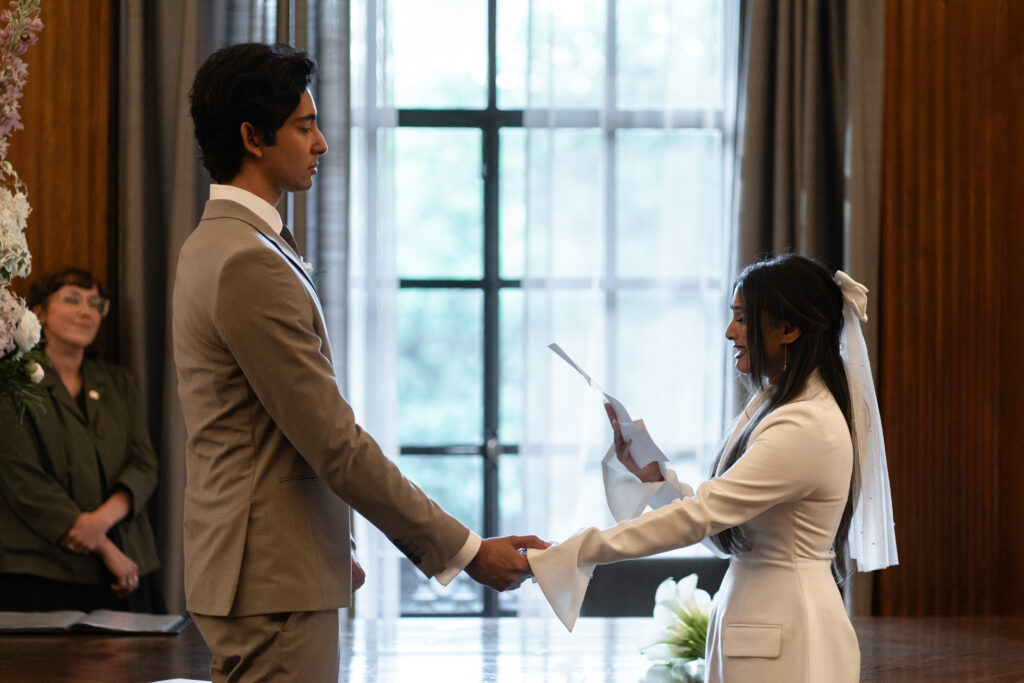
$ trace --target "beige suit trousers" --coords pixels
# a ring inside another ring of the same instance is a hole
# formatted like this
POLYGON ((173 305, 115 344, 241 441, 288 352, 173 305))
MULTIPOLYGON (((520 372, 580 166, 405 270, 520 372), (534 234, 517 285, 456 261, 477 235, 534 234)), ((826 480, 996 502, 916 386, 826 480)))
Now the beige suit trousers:
POLYGON ((213 654, 211 665, 211 683, 247 683, 261 681, 297 683, 337 683, 339 675, 339 613, 337 609, 321 611, 282 613, 241 617, 210 616, 193 613, 192 617, 213 654))

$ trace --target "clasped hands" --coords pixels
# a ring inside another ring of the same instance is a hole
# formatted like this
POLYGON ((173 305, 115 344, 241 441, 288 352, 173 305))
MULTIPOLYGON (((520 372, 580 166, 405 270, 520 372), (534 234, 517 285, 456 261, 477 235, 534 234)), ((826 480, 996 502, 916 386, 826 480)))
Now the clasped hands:
MULTIPOLYGON (((550 544, 534 536, 510 536, 483 540, 477 555, 466 568, 466 572, 476 581, 499 591, 517 588, 522 582, 532 574, 524 551, 528 548, 546 549, 550 544)), ((637 465, 630 453, 631 440, 627 441, 623 437, 618 419, 610 403, 606 403, 605 408, 613 430, 617 459, 635 476, 643 482, 656 482, 665 481, 658 462, 652 462, 642 468, 637 465)))
MULTIPOLYGON (((465 571, 472 579, 497 591, 503 591, 518 588, 524 580, 532 575, 526 558, 525 549, 530 548, 542 549, 551 545, 535 536, 510 536, 482 540, 480 548, 469 564, 465 567, 465 571)), ((355 590, 364 585, 366 574, 353 555, 352 562, 352 589, 355 590)))
MULTIPOLYGON (((534 536, 510 536, 483 540, 480 550, 465 570, 473 579, 496 590, 501 591, 518 588, 521 583, 532 574, 524 551, 528 548, 546 549, 550 544, 534 536)), ((634 476, 645 482, 656 482, 665 481, 658 462, 652 462, 642 468, 637 465, 630 453, 631 440, 624 440, 618 419, 611 404, 606 403, 605 408, 614 433, 614 440, 617 458, 634 476)))
POLYGON ((483 539, 480 548, 475 557, 465 568, 466 573, 477 582, 498 591, 512 590, 518 588, 524 580, 532 575, 525 551, 529 548, 542 549, 546 548, 551 544, 531 535, 532 536, 512 536, 483 539))
POLYGON ((131 501, 128 493, 119 489, 102 505, 94 511, 80 513, 71 527, 59 541, 60 545, 71 552, 86 555, 94 552, 98 554, 109 571, 113 574, 115 581, 110 587, 119 597, 125 597, 138 589, 138 565, 119 549, 107 536, 109 529, 124 517, 130 509, 131 501))

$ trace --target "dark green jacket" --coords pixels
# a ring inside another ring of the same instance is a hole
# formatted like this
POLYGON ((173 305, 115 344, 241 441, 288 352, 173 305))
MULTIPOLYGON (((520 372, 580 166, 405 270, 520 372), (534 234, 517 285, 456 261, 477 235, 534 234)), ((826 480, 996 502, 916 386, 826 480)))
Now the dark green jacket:
POLYGON ((49 370, 41 384, 45 399, 43 405, 30 408, 20 424, 9 399, 0 400, 0 573, 25 573, 61 581, 94 584, 102 580, 104 567, 98 555, 81 556, 59 547, 58 542, 81 512, 94 510, 119 486, 132 493, 133 509, 116 527, 122 551, 138 564, 142 576, 160 567, 152 531, 145 507, 157 484, 158 463, 150 441, 137 386, 127 370, 102 361, 86 359, 83 365, 83 394, 87 410, 84 416, 55 371, 49 370))

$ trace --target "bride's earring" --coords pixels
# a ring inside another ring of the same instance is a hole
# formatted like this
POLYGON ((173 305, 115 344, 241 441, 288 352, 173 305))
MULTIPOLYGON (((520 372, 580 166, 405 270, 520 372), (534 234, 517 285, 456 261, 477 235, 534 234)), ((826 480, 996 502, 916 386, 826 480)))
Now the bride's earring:
POLYGON ((783 372, 787 371, 788 365, 788 344, 785 344, 783 348, 784 348, 784 357, 783 372))

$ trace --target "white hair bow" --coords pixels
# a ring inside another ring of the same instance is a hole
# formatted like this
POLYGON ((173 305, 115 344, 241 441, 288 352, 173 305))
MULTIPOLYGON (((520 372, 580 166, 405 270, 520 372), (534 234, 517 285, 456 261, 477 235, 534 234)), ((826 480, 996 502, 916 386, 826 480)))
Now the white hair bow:
POLYGON ((849 304, 861 322, 868 322, 867 312, 866 314, 868 289, 864 286, 854 280, 843 271, 837 270, 835 274, 835 281, 839 286, 842 292, 845 302, 849 304))

